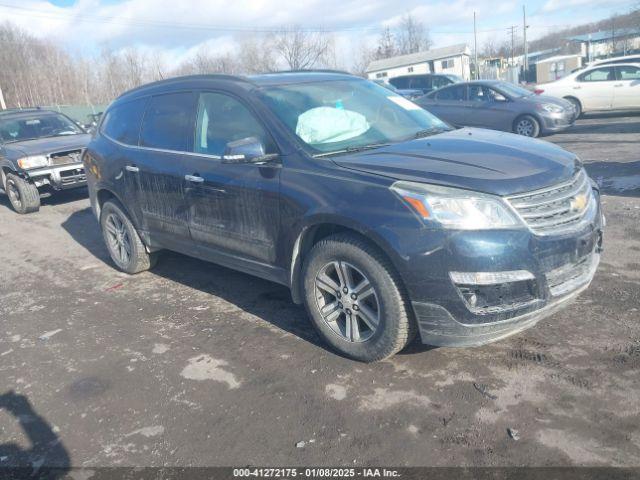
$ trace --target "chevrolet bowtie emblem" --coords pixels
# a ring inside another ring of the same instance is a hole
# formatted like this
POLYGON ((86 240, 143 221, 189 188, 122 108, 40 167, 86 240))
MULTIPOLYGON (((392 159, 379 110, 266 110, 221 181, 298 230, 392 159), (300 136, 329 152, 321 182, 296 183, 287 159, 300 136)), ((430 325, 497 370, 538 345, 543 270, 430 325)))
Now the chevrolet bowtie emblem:
POLYGON ((578 212, 580 212, 584 210, 587 204, 587 197, 585 194, 581 194, 576 196, 571 199, 570 204, 571 211, 578 212))

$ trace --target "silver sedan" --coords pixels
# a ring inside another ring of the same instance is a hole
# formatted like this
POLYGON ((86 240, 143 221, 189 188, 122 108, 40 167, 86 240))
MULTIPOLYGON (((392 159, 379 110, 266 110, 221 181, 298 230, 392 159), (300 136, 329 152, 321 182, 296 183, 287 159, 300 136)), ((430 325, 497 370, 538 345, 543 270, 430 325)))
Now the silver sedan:
POLYGON ((415 100, 420 106, 442 119, 455 126, 470 126, 511 132, 531 137, 562 131, 575 123, 576 113, 574 106, 566 100, 558 98, 538 95, 524 88, 503 81, 473 81, 456 84, 439 89, 415 100))

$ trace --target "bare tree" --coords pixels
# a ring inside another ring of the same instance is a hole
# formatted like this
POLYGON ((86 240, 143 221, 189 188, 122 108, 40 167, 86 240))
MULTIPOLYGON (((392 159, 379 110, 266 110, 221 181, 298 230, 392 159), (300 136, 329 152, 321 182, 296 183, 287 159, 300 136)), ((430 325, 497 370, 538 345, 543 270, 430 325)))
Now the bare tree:
POLYGON ((325 65, 330 61, 331 47, 331 41, 328 35, 322 32, 307 32, 298 26, 283 29, 274 36, 273 47, 275 53, 290 70, 303 70, 325 65))
POLYGON ((375 51, 375 59, 383 59, 392 57, 398 55, 396 40, 394 35, 389 27, 386 27, 381 33, 379 38, 378 45, 375 51))
POLYGON ((396 30, 397 48, 399 54, 404 55, 428 50, 432 45, 428 30, 422 22, 417 19, 411 14, 407 13, 402 18, 399 25, 396 30))
POLYGON ((497 39, 494 37, 490 37, 483 43, 482 47, 479 52, 481 57, 488 58, 496 58, 499 54, 499 47, 497 39))
POLYGON ((274 49, 274 40, 272 36, 261 36, 263 37, 252 36, 241 40, 239 50, 239 62, 242 71, 246 73, 263 73, 278 71, 276 56, 274 49))
POLYGON ((352 73, 365 78, 367 77, 367 68, 371 62, 377 59, 377 53, 376 49, 367 46, 363 44, 361 44, 357 53, 353 64, 351 69, 352 73))

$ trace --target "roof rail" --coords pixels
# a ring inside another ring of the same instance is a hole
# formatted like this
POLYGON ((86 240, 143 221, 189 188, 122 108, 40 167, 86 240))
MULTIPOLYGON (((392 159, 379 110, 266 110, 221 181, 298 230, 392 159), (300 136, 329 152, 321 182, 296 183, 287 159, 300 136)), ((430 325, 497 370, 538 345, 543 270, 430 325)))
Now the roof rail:
POLYGON ((133 88, 119 95, 117 98, 120 98, 135 92, 154 86, 174 83, 175 82, 193 79, 210 78, 216 78, 222 80, 245 82, 250 83, 244 76, 216 73, 212 73, 210 74, 197 74, 173 77, 144 84, 133 88))
POLYGON ((25 112, 42 111, 43 109, 39 106, 35 107, 17 108, 12 108, 8 109, 0 110, 0 114, 7 114, 12 113, 25 112))
POLYGON ((353 74, 349 72, 341 70, 333 69, 296 69, 292 70, 287 70, 270 72, 266 72, 261 75, 279 74, 298 73, 329 73, 342 74, 346 75, 353 76, 353 74))

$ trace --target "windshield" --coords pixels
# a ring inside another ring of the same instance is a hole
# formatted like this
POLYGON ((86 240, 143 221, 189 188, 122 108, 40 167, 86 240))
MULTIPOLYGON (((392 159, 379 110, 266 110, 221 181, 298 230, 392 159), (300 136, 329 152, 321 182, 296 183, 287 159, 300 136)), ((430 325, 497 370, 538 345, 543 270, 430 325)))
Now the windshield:
POLYGON ((24 114, 13 116, 10 118, 0 118, 0 142, 8 143, 55 136, 72 135, 84 133, 80 128, 69 119, 61 114, 53 113, 35 113, 31 115, 24 114))
POLYGON ((512 97, 516 97, 517 98, 529 96, 535 93, 531 91, 519 86, 505 82, 497 82, 496 87, 504 93, 512 97))
POLYGON ((315 154, 323 155, 374 147, 402 141, 422 136, 427 132, 436 133, 450 129, 445 123, 405 98, 372 82, 356 79, 328 81, 270 87, 263 90, 264 101, 292 132, 315 154))
POLYGON ((464 82, 464 80, 461 76, 453 74, 444 75, 455 83, 459 83, 464 82))
POLYGON ((375 81, 373 82, 393 92, 398 93, 399 91, 396 87, 390 84, 383 81, 375 81))

